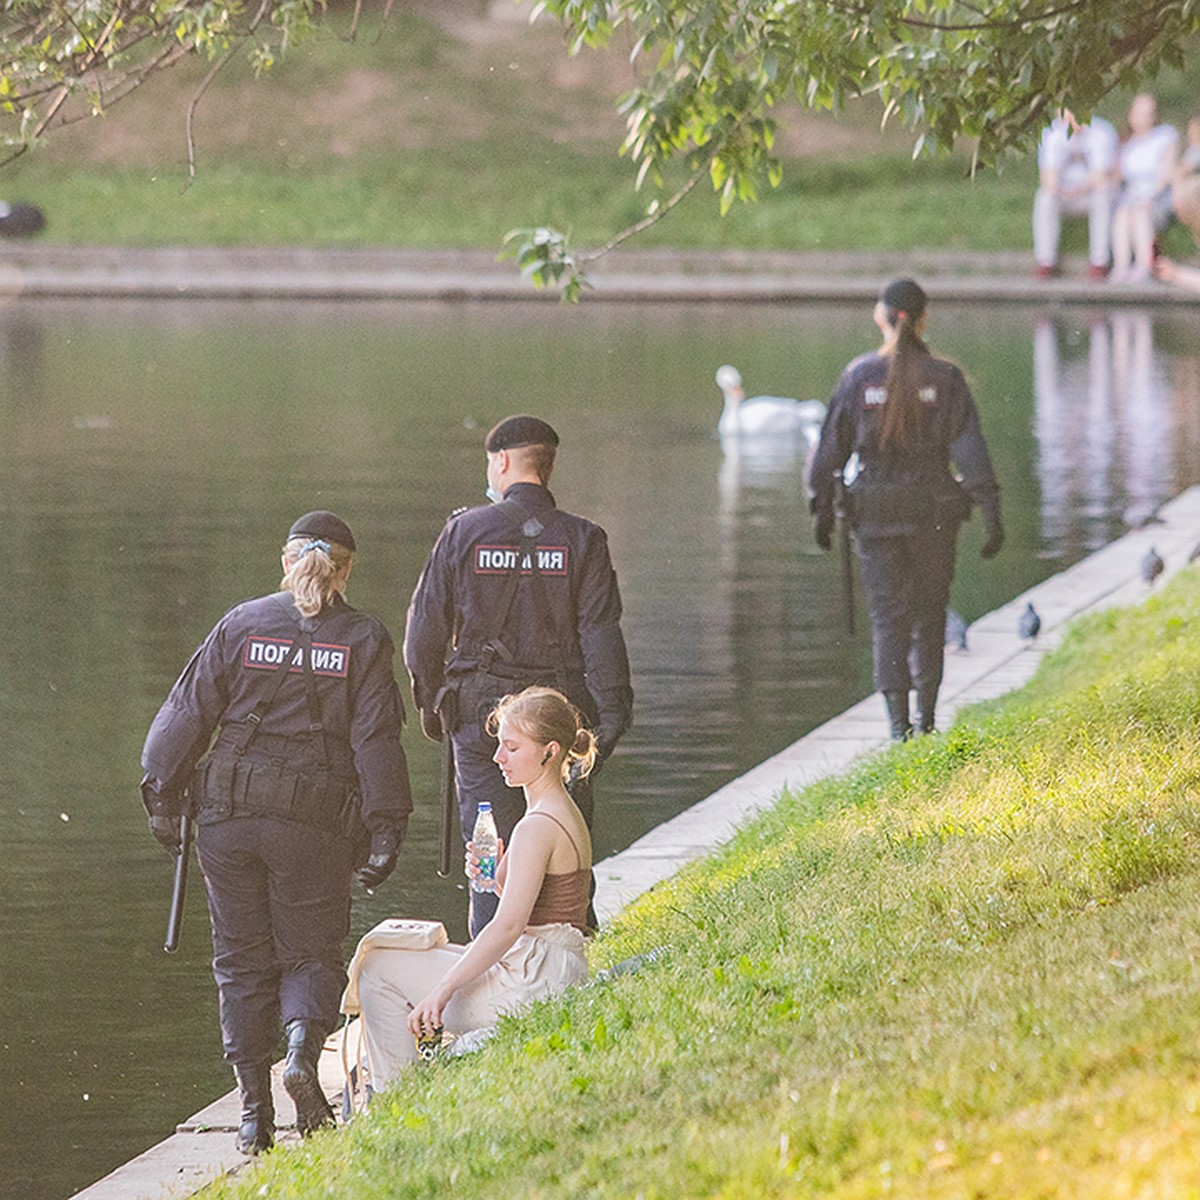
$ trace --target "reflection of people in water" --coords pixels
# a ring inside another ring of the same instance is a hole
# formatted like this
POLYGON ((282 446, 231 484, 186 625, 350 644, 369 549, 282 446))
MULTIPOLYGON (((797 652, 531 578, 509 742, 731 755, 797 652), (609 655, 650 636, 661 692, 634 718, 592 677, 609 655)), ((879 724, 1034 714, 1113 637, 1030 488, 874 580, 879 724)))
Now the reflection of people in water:
POLYGON ((1035 434, 1038 444, 1038 470, 1041 489, 1043 553, 1052 559, 1069 555, 1076 537, 1088 551, 1108 542, 1110 520, 1124 492, 1124 519, 1131 525, 1143 524, 1172 492, 1170 453, 1173 425, 1166 376, 1153 346, 1153 329, 1147 313, 1120 311, 1091 321, 1085 333, 1043 317, 1034 329, 1035 434))
MULTIPOLYGON (((1041 493, 1041 520, 1043 551, 1050 558, 1064 557, 1078 533, 1072 528, 1077 518, 1082 524, 1082 544, 1092 550, 1107 541, 1106 517, 1111 505, 1111 468, 1114 434, 1110 390, 1110 333, 1107 321, 1096 318, 1087 329, 1086 353, 1071 353, 1069 345, 1059 350, 1065 331, 1048 317, 1035 324, 1033 350, 1035 402, 1034 430, 1038 448, 1038 471, 1041 493)), ((1076 340, 1081 343, 1085 335, 1080 331, 1076 340)))
POLYGON ((1119 444, 1122 449, 1127 504, 1123 516, 1128 525, 1138 527, 1145 523, 1172 494, 1172 445, 1174 433, 1168 380, 1162 363, 1153 346, 1153 326, 1148 312, 1124 310, 1112 314, 1112 372, 1114 399, 1123 431, 1119 444))

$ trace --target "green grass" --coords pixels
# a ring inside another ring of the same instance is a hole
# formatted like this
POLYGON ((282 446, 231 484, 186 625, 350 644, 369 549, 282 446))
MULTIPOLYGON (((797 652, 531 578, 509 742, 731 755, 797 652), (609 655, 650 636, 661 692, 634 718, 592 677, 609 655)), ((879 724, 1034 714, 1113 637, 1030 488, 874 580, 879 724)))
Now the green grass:
POLYGON ((599 983, 507 1023, 481 1053, 414 1071, 347 1128, 269 1156, 239 1181, 216 1184, 213 1197, 411 1197, 490 1193, 539 1197, 995 1197, 1200 1196, 1200 1007, 1197 1003, 1200 883, 1200 593, 1192 570, 1143 607, 1083 621, 1022 692, 966 712, 950 732, 878 755, 850 774, 789 795, 724 848, 634 904, 593 947, 594 968, 659 945, 668 956, 637 974, 599 983))
MULTIPOLYGON (((183 115, 207 64, 198 61, 173 69, 101 118, 52 132, 36 150, 9 165, 0 177, 0 197, 40 203, 50 218, 44 241, 79 244, 157 245, 168 244, 459 247, 499 248, 505 232, 518 225, 549 224, 571 230, 579 246, 597 245, 642 216, 653 195, 633 191, 634 168, 616 153, 624 130, 614 104, 627 83, 621 49, 577 61, 569 81, 558 76, 568 63, 560 32, 548 23, 500 29, 487 39, 459 39, 417 12, 401 9, 387 23, 368 13, 355 43, 344 42, 347 14, 335 12, 324 31, 294 48, 257 84, 236 61, 213 83, 196 113, 197 177, 189 186, 183 115)), ((838 116, 807 117, 789 139, 782 187, 721 219, 712 192, 702 186, 679 210, 633 245, 776 250, 957 248, 1022 251, 1030 246, 1030 209, 1036 169, 1022 157, 971 180, 967 155, 911 160, 911 135, 897 129, 881 135, 876 108, 863 101, 838 116)), ((1154 85, 1164 98, 1164 116, 1182 123, 1200 86, 1199 65, 1188 75, 1167 72, 1154 85)), ((1068 223, 1065 250, 1076 255, 1085 250, 1082 223, 1068 223)), ((1191 237, 1181 231, 1168 248, 1179 256, 1193 253, 1191 237)), ((1120 95, 1107 108, 1118 119, 1128 98, 1120 95)), ((795 126, 797 114, 782 113, 783 127, 795 126)))

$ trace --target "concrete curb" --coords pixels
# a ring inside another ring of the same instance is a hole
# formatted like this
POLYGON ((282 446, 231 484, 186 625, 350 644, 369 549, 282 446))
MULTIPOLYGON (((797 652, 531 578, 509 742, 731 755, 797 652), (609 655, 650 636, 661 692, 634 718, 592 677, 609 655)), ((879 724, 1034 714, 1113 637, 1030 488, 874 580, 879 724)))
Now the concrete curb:
MULTIPOLYGON (((261 300, 558 301, 557 291, 536 291, 510 261, 498 262, 494 250, 329 249, 238 247, 106 247, 24 243, 0 251, 0 297, 51 298, 257 299, 261 300)), ((933 298, 993 302, 1171 305, 1196 303, 1196 294, 1158 282, 1119 285, 1087 280, 1082 263, 1071 264, 1064 275, 1050 280, 1034 280, 1031 257, 1025 253, 919 250, 908 253, 871 252, 788 252, 647 250, 616 250, 588 268, 594 288, 584 292, 585 303, 621 301, 763 303, 874 299, 882 282, 899 274, 917 274, 933 298)))
MULTIPOLYGON (((1151 590, 1140 578, 1140 561, 1150 546, 1155 546, 1167 564, 1158 588, 1183 566, 1200 537, 1200 487, 1194 487, 1161 508, 1158 523, 1128 534, 1069 569, 1041 583, 975 622, 968 631, 969 651, 948 657, 940 705, 940 724, 948 726, 963 705, 997 697, 1023 684, 1032 676, 1043 655, 1060 643, 1068 623, 1079 615, 1142 602, 1151 590), (1042 630, 1035 642, 1025 642, 1017 635, 1017 619, 1031 601, 1042 617, 1042 630)), ((750 818, 775 803, 783 787, 799 788, 838 773, 887 744, 882 701, 871 695, 595 867, 597 882, 595 906, 602 922, 610 920, 627 905, 728 839, 750 818)), ((214 1178, 248 1164, 231 1144, 239 1113, 237 1092, 230 1092, 178 1126, 177 1133, 75 1195, 77 1200, 160 1200, 192 1194, 214 1178)), ((328 1095, 339 1096, 343 1084, 336 1034, 321 1057, 321 1076, 328 1095)), ((281 1084, 282 1063, 273 1068, 278 1113, 293 1111, 281 1084)), ((297 1140, 295 1133, 284 1132, 279 1141, 297 1140)))

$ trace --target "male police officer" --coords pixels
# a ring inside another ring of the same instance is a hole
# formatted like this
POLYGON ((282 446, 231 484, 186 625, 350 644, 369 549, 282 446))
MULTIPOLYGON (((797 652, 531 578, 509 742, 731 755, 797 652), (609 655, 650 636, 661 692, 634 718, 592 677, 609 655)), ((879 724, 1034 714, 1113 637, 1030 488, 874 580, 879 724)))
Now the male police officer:
MULTIPOLYGON (((582 711, 597 736, 600 763, 610 753, 630 721, 632 701, 627 653, 620 627, 621 601, 604 530, 586 519, 560 511, 547 487, 560 438, 549 424, 532 416, 513 416, 497 424, 486 437, 488 497, 494 502, 453 515, 440 535, 419 580, 409 608, 404 653, 424 731, 435 740, 452 736, 460 820, 464 839, 469 838, 480 802, 490 800, 500 836, 507 840, 524 807, 519 790, 509 790, 491 758, 496 745, 483 723, 499 698, 537 683, 558 688, 582 711)), ((476 935, 495 913, 498 900, 488 893, 471 893, 471 934, 476 935)), ((592 795, 585 779, 572 792, 590 826, 592 795)))

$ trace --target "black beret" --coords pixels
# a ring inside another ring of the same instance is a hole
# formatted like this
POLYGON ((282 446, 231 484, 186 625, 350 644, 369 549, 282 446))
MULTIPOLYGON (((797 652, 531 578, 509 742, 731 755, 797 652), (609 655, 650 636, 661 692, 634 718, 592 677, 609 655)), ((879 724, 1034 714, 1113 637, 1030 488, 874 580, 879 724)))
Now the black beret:
POLYGON ((890 282, 881 291, 879 299, 887 308, 899 312, 904 310, 910 318, 915 318, 925 311, 927 303, 927 295, 917 282, 909 278, 900 278, 890 282))
POLYGON ((295 521, 289 531, 287 541, 301 537, 311 537, 338 543, 352 552, 356 550, 355 540, 347 524, 332 512, 321 510, 317 510, 306 514, 295 521))
POLYGON ((488 453, 536 445, 549 445, 557 447, 560 439, 553 427, 541 419, 527 415, 519 415, 506 418, 492 428, 485 441, 485 448, 488 453))

